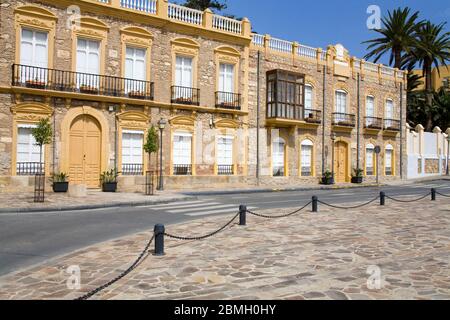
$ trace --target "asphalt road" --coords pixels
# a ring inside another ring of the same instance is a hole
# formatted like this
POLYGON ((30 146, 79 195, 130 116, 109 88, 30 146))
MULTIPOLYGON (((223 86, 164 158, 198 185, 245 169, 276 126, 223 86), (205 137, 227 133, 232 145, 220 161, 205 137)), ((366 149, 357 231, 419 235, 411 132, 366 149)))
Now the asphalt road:
MULTIPOLYGON (((154 225, 160 223, 168 225, 211 216, 232 215, 238 212, 239 204, 245 204, 252 210, 274 209, 274 214, 278 208, 301 207, 310 201, 313 195, 317 195, 320 200, 334 204, 366 202, 376 197, 381 190, 377 188, 361 188, 359 189, 319 190, 288 192, 256 193, 252 194, 199 196, 197 200, 164 205, 129 208, 114 208, 83 211, 73 211, 54 213, 10 213, 0 214, 0 276, 8 273, 40 263, 48 259, 61 255, 101 242, 148 230, 152 230, 154 225)), ((433 187, 446 194, 450 194, 450 181, 436 181, 414 185, 383 187, 383 191, 392 197, 410 196, 419 196, 428 193, 433 187)))

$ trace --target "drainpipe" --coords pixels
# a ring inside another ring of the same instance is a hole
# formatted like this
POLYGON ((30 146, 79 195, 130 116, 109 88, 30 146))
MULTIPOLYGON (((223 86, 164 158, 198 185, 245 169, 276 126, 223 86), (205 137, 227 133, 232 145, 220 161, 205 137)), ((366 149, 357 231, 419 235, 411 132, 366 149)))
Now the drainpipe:
POLYGON ((257 146, 256 155, 257 153, 256 166, 256 173, 257 183, 259 186, 260 178, 260 70, 261 54, 259 50, 258 49, 257 58, 257 106, 256 127, 257 133, 256 131, 257 146))
POLYGON ((322 128, 323 126, 322 133, 322 175, 324 174, 326 169, 325 150, 325 134, 326 122, 325 124, 326 118, 326 79, 327 67, 328 66, 324 65, 323 70, 323 105, 322 124, 322 128))
POLYGON ((360 168, 360 118, 361 114, 360 93, 360 75, 358 72, 357 77, 357 170, 361 169, 360 168))
POLYGON ((400 177, 402 181, 403 179, 403 129, 404 131, 403 124, 403 83, 404 82, 400 83, 400 177))

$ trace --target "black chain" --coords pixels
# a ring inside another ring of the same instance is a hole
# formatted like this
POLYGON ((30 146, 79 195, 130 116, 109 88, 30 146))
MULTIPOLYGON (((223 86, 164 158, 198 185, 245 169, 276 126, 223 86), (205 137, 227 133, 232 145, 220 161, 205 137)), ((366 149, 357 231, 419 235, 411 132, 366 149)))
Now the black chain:
POLYGON ((436 192, 437 194, 444 197, 449 198, 450 198, 450 195, 446 195, 441 193, 437 191, 436 192))
POLYGON ((380 198, 378 195, 377 197, 370 201, 359 205, 347 207, 342 206, 332 205, 322 201, 318 200, 319 203, 332 208, 339 209, 355 209, 370 205, 371 204, 376 201, 380 198))
POLYGON ((168 237, 176 240, 189 241, 203 240, 211 237, 216 235, 232 224, 240 214, 241 213, 239 213, 235 215, 232 220, 229 221, 229 222, 219 229, 211 233, 204 236, 194 237, 184 237, 173 235, 168 233, 164 233, 164 235, 168 237))
POLYGON ((430 193, 429 193, 425 195, 424 196, 417 199, 407 200, 397 199, 386 195, 386 199, 387 198, 393 201, 403 203, 408 203, 417 202, 422 200, 430 196, 432 194, 430 193))
POLYGON ((268 219, 272 219, 283 218, 291 216, 296 214, 300 212, 313 203, 312 202, 312 201, 310 202, 301 208, 293 212, 286 214, 280 215, 274 216, 276 215, 266 215, 260 214, 247 210, 247 214, 248 213, 255 216, 268 219))
POLYGON ((152 237, 138 258, 130 267, 115 278, 107 283, 93 290, 87 294, 83 296, 76 299, 77 300, 87 300, 95 295, 100 292, 104 290, 120 280, 129 274, 147 258, 149 254, 149 249, 154 239, 154 235, 152 237))

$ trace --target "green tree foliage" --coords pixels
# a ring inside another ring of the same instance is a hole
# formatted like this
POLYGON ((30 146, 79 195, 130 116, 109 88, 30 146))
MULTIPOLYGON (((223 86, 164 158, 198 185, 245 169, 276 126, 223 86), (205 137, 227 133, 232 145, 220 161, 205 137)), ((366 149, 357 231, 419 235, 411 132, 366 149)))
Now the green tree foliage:
POLYGON ((150 164, 151 154, 156 153, 159 149, 158 139, 158 135, 157 131, 153 125, 148 131, 147 134, 146 141, 144 145, 144 150, 149 156, 149 171, 150 169, 150 164))
POLYGON ((186 0, 186 1, 183 5, 190 8, 199 10, 203 11, 207 9, 210 9, 216 12, 219 12, 227 8, 226 1, 224 0, 186 0))
POLYGON ((385 54, 390 54, 390 64, 401 70, 403 55, 410 53, 416 42, 416 35, 419 28, 423 23, 418 21, 419 16, 419 12, 411 13, 411 8, 398 8, 392 12, 388 11, 388 17, 382 18, 382 28, 374 30, 381 36, 378 38, 363 42, 367 44, 369 53, 364 57, 367 59, 374 58, 374 62, 378 62, 385 54))
POLYGON ((427 101, 427 92, 424 90, 408 92, 408 106, 407 115, 408 121, 412 127, 414 127, 419 124, 423 124, 425 119, 426 121, 427 131, 431 131, 434 127, 438 126, 445 132, 450 126, 450 92, 442 88, 437 92, 432 92, 432 101, 430 105, 427 101))
MULTIPOLYGON (((32 134, 36 142, 40 149, 40 162, 42 166, 42 154, 43 146, 51 143, 52 141, 53 131, 50 122, 49 118, 45 118, 47 119, 41 119, 39 122, 37 127, 32 129, 32 134)), ((41 167, 41 171, 42 173, 42 169, 41 167)))

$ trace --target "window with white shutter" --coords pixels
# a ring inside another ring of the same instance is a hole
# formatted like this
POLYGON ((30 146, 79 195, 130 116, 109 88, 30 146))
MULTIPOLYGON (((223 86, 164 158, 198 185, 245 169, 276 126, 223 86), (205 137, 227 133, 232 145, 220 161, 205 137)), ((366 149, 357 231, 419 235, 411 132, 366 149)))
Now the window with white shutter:
POLYGON ((310 110, 314 109, 313 106, 313 88, 311 85, 307 84, 306 86, 305 84, 305 113, 309 114, 308 110, 310 110))
POLYGON ((46 84, 48 72, 46 69, 48 68, 48 32, 42 32, 23 28, 21 34, 20 63, 22 65, 20 73, 21 81, 34 81, 38 84, 46 84))
POLYGON ((132 131, 124 130, 122 133, 122 175, 138 175, 143 174, 143 155, 144 131, 132 131))
POLYGON ((98 89, 99 85, 100 61, 100 42, 91 40, 83 39, 79 38, 77 42, 77 58, 76 62, 77 64, 76 69, 77 73, 77 82, 78 88, 84 91, 92 91, 98 89))
POLYGON ((285 174, 285 150, 286 144, 284 140, 285 139, 279 138, 273 142, 272 147, 272 154, 273 172, 273 176, 277 177, 280 176, 284 176, 285 174))
POLYGON ((192 174, 192 134, 185 132, 175 132, 173 140, 173 155, 174 175, 188 175, 192 174))
POLYGON ((366 146, 366 175, 368 176, 372 176, 374 175, 375 165, 375 146, 371 144, 370 144, 366 146))
MULTIPOLYGON (((33 125, 18 125, 17 147, 16 166, 16 171, 18 175, 32 175, 36 174, 40 172, 41 165, 40 154, 40 147, 36 143, 36 141, 32 134, 32 129, 37 127, 33 125)), ((42 150, 42 168, 45 166, 43 164, 45 157, 44 147, 42 150)))
POLYGON ((395 127, 394 120, 393 122, 394 114, 394 104, 392 100, 388 99, 387 101, 386 99, 385 112, 385 126, 386 128, 395 127))
POLYGON ((175 99, 184 98, 188 99, 192 99, 193 95, 192 87, 193 85, 193 59, 189 57, 177 56, 176 59, 175 85, 176 86, 174 94, 175 95, 175 99))
POLYGON ((218 175, 233 175, 233 144, 234 138, 231 136, 219 136, 217 143, 217 153, 218 175))
POLYGON ((146 90, 145 85, 147 71, 146 60, 146 49, 135 48, 126 46, 126 50, 125 71, 125 76, 127 79, 125 83, 125 93, 145 94, 146 90))
POLYGON ((312 169, 313 149, 313 142, 309 140, 304 140, 301 144, 301 176, 312 176, 312 169))
POLYGON ((347 94, 345 91, 341 90, 337 90, 335 94, 335 101, 336 99, 335 106, 335 113, 336 111, 335 120, 337 122, 341 122, 346 120, 346 116, 345 116, 347 109, 347 94))
POLYGON ((225 103, 229 103, 231 104, 235 102, 234 99, 234 65, 230 64, 220 63, 219 78, 219 88, 218 99, 220 104, 225 103))
POLYGON ((385 149, 385 175, 388 176, 392 176, 393 174, 393 153, 394 149, 392 145, 388 145, 385 149))
POLYGON ((373 119, 375 116, 374 97, 372 96, 368 96, 366 100, 366 126, 368 126, 368 127, 374 124, 375 120, 373 119))

